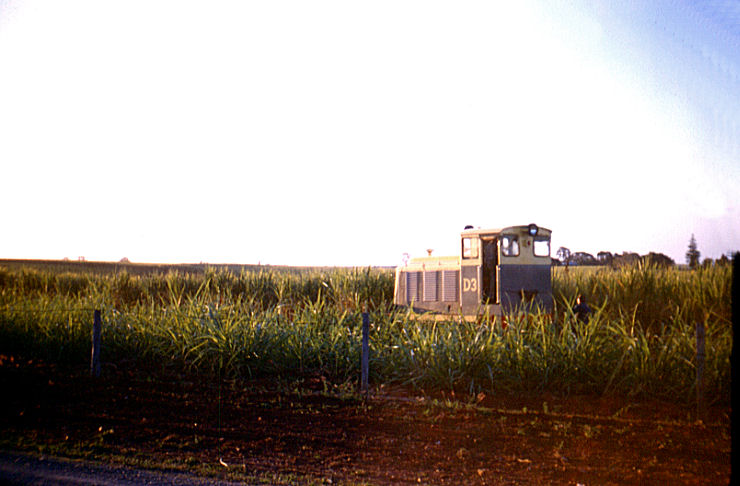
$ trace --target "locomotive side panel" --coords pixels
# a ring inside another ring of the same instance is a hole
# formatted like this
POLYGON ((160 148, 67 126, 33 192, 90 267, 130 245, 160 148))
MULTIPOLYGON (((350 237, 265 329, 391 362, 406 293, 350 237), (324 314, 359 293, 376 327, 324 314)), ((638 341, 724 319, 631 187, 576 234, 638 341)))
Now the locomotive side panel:
POLYGON ((480 266, 476 264, 474 265, 465 265, 461 266, 460 279, 460 291, 461 297, 460 301, 464 314, 468 315, 476 313, 481 305, 480 298, 480 266))

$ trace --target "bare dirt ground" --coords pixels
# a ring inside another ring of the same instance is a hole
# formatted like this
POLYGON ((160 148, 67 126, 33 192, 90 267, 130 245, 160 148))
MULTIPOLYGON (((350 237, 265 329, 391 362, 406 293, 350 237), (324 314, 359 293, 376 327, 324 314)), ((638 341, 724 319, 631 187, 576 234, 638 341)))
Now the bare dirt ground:
POLYGON ((82 371, 61 370, 55 366, 0 355, 0 425, 2 449, 34 451, 57 456, 90 458, 104 462, 177 470, 224 479, 269 484, 569 484, 672 484, 729 484, 731 469, 730 409, 726 407, 709 408, 704 422, 695 422, 692 409, 655 401, 632 402, 618 397, 523 395, 482 396, 466 404, 446 394, 433 396, 400 389, 375 389, 367 402, 326 388, 320 376, 308 379, 299 388, 267 382, 187 381, 174 376, 151 378, 144 373, 106 368, 102 377, 94 381, 82 371))

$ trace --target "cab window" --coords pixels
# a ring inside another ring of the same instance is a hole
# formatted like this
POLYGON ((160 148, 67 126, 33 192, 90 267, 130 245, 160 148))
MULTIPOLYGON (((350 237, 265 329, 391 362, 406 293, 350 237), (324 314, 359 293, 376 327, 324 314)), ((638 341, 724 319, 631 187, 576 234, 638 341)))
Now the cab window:
POLYGON ((534 241, 534 255, 538 257, 550 257, 550 242, 549 238, 537 237, 534 241))
POLYGON ((500 244, 501 254, 508 257, 519 256, 519 246, 518 237, 513 235, 505 235, 500 238, 500 244))
POLYGON ((467 237, 462 239, 462 255, 464 259, 478 258, 478 242, 477 238, 471 238, 467 237))

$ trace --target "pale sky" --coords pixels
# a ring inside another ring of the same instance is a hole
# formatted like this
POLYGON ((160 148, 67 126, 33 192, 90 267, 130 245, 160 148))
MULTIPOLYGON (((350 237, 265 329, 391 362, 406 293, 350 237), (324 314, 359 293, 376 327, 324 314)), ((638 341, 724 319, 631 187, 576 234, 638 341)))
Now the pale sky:
POLYGON ((212 1, 0 0, 0 206, 2 213, 0 258, 59 258, 146 262, 268 263, 278 265, 396 265, 404 254, 457 254, 463 226, 499 227, 533 222, 553 230, 553 250, 664 252, 681 264, 693 232, 704 257, 740 250, 740 1, 402 1, 212 1))

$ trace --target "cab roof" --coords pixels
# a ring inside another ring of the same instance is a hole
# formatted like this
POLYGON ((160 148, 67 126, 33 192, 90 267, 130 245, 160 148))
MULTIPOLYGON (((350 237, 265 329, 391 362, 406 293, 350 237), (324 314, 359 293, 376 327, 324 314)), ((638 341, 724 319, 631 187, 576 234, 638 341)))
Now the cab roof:
POLYGON ((524 225, 512 226, 501 228, 492 229, 472 228, 466 229, 462 231, 461 236, 466 237, 495 236, 501 234, 528 234, 529 228, 534 226, 537 230, 536 236, 551 236, 551 230, 532 224, 529 225, 524 225))

